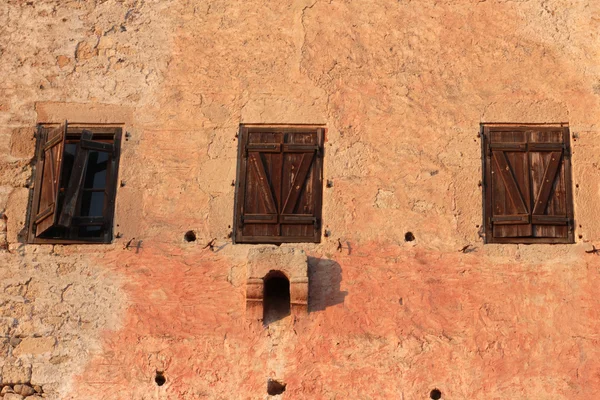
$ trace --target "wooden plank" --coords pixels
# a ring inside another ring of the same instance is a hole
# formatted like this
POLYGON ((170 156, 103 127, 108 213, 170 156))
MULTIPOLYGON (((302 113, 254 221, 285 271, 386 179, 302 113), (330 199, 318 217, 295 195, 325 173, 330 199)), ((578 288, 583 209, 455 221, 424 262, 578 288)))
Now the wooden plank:
POLYGON ((305 188, 306 184, 306 179, 314 158, 314 153, 304 153, 302 157, 298 171, 295 176, 288 195, 282 209, 284 213, 290 214, 294 212, 295 207, 301 191, 305 188))
POLYGON ((247 151, 250 152, 263 152, 261 153, 270 152, 280 152, 281 150, 281 144, 277 143, 249 143, 246 147, 247 151))
POLYGON ((235 202, 234 217, 234 226, 233 243, 239 243, 243 242, 243 226, 242 217, 245 209, 247 184, 247 158, 242 156, 248 143, 248 129, 242 125, 240 126, 238 137, 238 148, 237 167, 236 186, 234 202, 235 202))
POLYGON ((527 207, 525 205, 524 200, 510 168, 506 156, 504 152, 499 152, 493 151, 492 156, 498 168, 497 170, 500 174, 504 183, 507 193, 518 213, 519 214, 524 214, 528 213, 527 207))
POLYGON ((492 222, 496 225, 510 225, 529 224, 531 220, 529 213, 524 215, 516 215, 498 216, 494 216, 491 218, 492 222))
POLYGON ((528 146, 528 150, 531 151, 546 151, 555 152, 557 151, 562 152, 565 146, 561 143, 530 143, 528 146))
POLYGON ((106 179, 106 192, 104 214, 105 229, 103 237, 105 243, 109 243, 113 241, 114 219, 116 200, 116 196, 119 179, 119 171, 122 135, 122 128, 116 128, 113 141, 114 150, 113 154, 109 159, 107 164, 106 179))
POLYGON ((251 153, 249 156, 249 161, 251 165, 258 177, 257 184, 259 190, 265 203, 268 213, 276 214, 277 210, 271 189, 270 184, 265 172, 263 163, 260 159, 260 153, 251 153))
POLYGON ((533 224, 540 225, 568 225, 570 222, 570 218, 566 216, 546 215, 533 215, 531 218, 533 224))
POLYGON ((82 139, 80 142, 81 143, 81 147, 84 149, 103 152, 107 152, 112 154, 114 151, 114 146, 113 144, 95 141, 82 139))
MULTIPOLYGON (((88 150, 83 148, 80 140, 77 144, 75 159, 67 188, 66 187, 64 202, 58 221, 59 226, 69 227, 76 212, 76 208, 83 183, 87 163, 89 152, 88 150)), ((88 140, 92 138, 92 134, 90 131, 84 130, 82 134, 82 140, 88 140)))
POLYGON ((247 213, 243 215, 243 220, 244 224, 251 224, 255 223, 266 224, 278 224, 278 214, 253 214, 247 213))
POLYGON ((507 152, 505 151, 516 152, 523 152, 527 150, 527 143, 513 143, 498 142, 494 143, 490 143, 490 149, 493 151, 500 151, 507 152))
POLYGON ((47 132, 46 141, 43 147, 42 160, 40 160, 41 174, 41 178, 39 182, 39 193, 34 221, 35 225, 35 235, 39 236, 53 227, 56 223, 58 217, 56 213, 58 211, 60 179, 63 161, 63 155, 67 125, 66 120, 65 123, 47 132))
POLYGON ((533 215, 540 215, 544 214, 547 206, 552 188, 554 184, 557 173, 561 164, 562 153, 556 152, 552 152, 547 166, 535 201, 535 205, 533 211, 533 215))
POLYGON ((315 151, 315 152, 319 150, 319 146, 318 145, 308 144, 284 144, 283 149, 284 152, 306 152, 315 151))
POLYGON ((315 223, 317 219, 312 215, 281 215, 280 218, 281 223, 288 224, 313 224, 315 223))

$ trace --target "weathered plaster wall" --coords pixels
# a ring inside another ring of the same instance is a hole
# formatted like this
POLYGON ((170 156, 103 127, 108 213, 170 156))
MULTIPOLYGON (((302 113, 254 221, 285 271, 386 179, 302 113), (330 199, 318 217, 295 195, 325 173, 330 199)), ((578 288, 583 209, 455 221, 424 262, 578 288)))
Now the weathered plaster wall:
POLYGON ((600 224, 596 219, 600 190, 599 144, 600 86, 600 3, 593 0, 473 0, 291 1, 33 1, 3 0, 0 9, 0 385, 26 382, 41 386, 49 399, 266 399, 267 378, 275 377, 288 383, 283 399, 426 399, 436 386, 446 399, 589 399, 600 390, 599 314, 600 258, 584 252, 600 241, 600 224), (239 123, 324 123, 327 128, 324 178, 334 183, 324 190, 323 226, 332 233, 318 245, 296 245, 309 255, 309 312, 266 328, 245 316, 246 255, 252 246, 230 244, 237 148, 236 133, 239 123), (571 245, 483 245, 478 233, 482 222, 480 122, 569 122, 572 134, 577 244, 571 245), (22 233, 26 219, 34 146, 33 134, 36 123, 65 120, 122 124, 132 136, 123 145, 115 227, 122 237, 109 246, 26 246, 22 233), (156 370, 163 370, 168 383, 158 388, 153 381, 156 370), (183 234, 194 229, 198 241, 185 244, 183 234), (406 231, 414 232, 416 241, 404 242, 406 231), (474 249, 466 255, 457 251, 469 243, 474 249), (203 246, 216 237, 215 251, 203 246))

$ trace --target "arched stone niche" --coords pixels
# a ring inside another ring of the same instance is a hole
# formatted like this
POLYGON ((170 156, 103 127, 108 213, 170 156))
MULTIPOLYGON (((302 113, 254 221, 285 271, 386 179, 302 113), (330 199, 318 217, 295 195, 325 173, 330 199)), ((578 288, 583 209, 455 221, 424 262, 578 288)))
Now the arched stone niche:
POLYGON ((283 275, 289 280, 290 302, 291 315, 298 315, 307 313, 308 305, 308 272, 307 257, 304 251, 291 248, 282 248, 274 246, 253 249, 249 251, 248 258, 246 294, 247 317, 252 319, 263 320, 263 313, 265 286, 265 278, 276 275, 283 275))

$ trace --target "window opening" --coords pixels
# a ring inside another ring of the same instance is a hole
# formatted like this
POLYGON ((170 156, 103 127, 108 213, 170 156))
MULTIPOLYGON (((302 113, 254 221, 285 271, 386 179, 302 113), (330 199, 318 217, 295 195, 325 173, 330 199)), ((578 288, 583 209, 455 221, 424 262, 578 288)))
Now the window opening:
POLYGON ((568 126, 528 125, 523 126, 515 125, 498 124, 483 126, 484 174, 484 209, 485 237, 486 243, 574 243, 574 225, 571 174, 570 134, 568 126))
POLYGON ((238 168, 235 208, 234 243, 269 243, 276 244, 292 242, 321 242, 322 167, 324 128, 300 126, 253 126, 241 125, 239 139, 238 168))
POLYGON ((280 320, 290 315, 291 314, 290 305, 290 284, 288 279, 284 274, 279 271, 272 271, 264 277, 263 312, 263 324, 266 326, 272 323, 280 320))
POLYGON ((66 122, 57 128, 40 126, 38 130, 38 146, 36 166, 36 180, 34 185, 32 206, 30 211, 29 238, 30 243, 109 243, 112 239, 112 225, 113 219, 121 135, 123 129, 116 127, 78 127, 70 125, 66 122))

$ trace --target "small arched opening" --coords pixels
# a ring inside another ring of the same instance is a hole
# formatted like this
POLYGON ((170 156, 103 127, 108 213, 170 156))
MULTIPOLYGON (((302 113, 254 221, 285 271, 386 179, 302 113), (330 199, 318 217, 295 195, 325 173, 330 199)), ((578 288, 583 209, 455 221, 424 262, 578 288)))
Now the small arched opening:
POLYGON ((290 315, 290 283, 288 278, 280 271, 270 271, 264 278, 263 311, 263 324, 266 326, 272 323, 280 320, 290 315))

